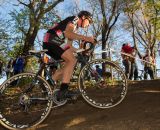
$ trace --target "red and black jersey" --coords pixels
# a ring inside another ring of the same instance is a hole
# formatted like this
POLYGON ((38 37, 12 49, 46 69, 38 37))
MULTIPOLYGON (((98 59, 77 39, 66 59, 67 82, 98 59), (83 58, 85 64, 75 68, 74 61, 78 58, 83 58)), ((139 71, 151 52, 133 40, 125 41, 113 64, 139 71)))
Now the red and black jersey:
POLYGON ((63 43, 64 43, 65 39, 65 37, 64 32, 69 22, 70 23, 71 23, 75 25, 75 27, 74 31, 76 31, 77 27, 77 23, 79 19, 79 18, 75 16, 70 16, 72 17, 68 17, 62 21, 58 23, 53 27, 47 31, 46 35, 44 36, 44 40, 42 41, 47 42, 51 42, 53 41, 54 43, 58 43, 59 45, 63 43))
POLYGON ((75 26, 76 28, 77 26, 78 17, 74 16, 70 16, 72 17, 67 17, 67 18, 60 22, 52 28, 47 31, 47 33, 55 34, 53 33, 57 32, 59 32, 57 33, 62 32, 62 34, 65 30, 68 24, 69 23, 73 23, 75 26))

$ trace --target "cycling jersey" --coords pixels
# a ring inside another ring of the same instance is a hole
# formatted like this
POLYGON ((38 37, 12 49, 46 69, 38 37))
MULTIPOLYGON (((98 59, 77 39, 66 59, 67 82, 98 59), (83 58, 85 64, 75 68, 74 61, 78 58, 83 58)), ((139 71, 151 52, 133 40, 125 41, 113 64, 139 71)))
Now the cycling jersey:
POLYGON ((70 16, 72 17, 67 17, 67 18, 60 22, 52 28, 48 30, 45 36, 44 37, 43 43, 44 42, 56 44, 60 46, 63 46, 62 49, 64 46, 64 44, 68 43, 66 42, 67 40, 65 37, 64 32, 68 23, 71 23, 75 25, 74 31, 76 31, 77 27, 77 23, 79 19, 79 18, 75 16, 70 16))

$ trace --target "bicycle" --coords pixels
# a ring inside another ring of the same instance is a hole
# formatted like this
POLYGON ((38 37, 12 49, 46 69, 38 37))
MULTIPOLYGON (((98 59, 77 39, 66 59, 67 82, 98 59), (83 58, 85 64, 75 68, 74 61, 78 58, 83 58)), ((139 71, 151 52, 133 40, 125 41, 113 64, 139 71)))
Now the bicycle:
MULTIPOLYGON (((58 107, 64 105, 68 100, 68 99, 61 101, 57 101, 57 93, 59 90, 54 86, 56 86, 49 73, 48 69, 50 65, 55 63, 42 63, 37 73, 24 73, 18 74, 10 78, 3 83, 0 88, 0 99, 4 99, 0 101, 0 123, 5 127, 12 130, 31 128, 29 127, 35 127, 41 123, 46 119, 50 112, 52 108, 58 107), (50 83, 40 75, 43 69, 44 70, 48 79, 50 83)), ((77 81, 78 89, 84 100, 92 106, 97 108, 104 109, 113 107, 117 105, 122 102, 125 97, 127 93, 127 81, 124 73, 122 69, 115 63, 111 61, 104 59, 97 59, 89 61, 85 59, 83 55, 84 50, 83 52, 77 52, 76 56, 77 60, 77 64, 75 68, 80 66, 79 73, 77 81), (96 72, 95 67, 97 65, 105 67, 104 71, 102 75, 100 75, 96 72)), ((43 51, 36 52, 30 51, 30 55, 36 56, 39 60, 42 54, 47 51, 41 50, 43 51)), ((92 43, 90 47, 87 51, 93 49, 93 44, 92 43)), ((54 61, 59 64, 63 61, 54 61)), ((79 69, 75 69, 74 74, 75 72, 79 69)))

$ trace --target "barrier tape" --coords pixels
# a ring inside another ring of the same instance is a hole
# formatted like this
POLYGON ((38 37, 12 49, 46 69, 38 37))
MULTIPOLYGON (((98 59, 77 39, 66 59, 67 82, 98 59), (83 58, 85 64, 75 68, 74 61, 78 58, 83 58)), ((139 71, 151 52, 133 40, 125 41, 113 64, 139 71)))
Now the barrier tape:
POLYGON ((108 52, 115 52, 119 54, 119 53, 122 54, 131 58, 134 58, 135 60, 139 60, 139 61, 147 63, 152 65, 155 66, 155 64, 151 62, 138 58, 135 57, 130 55, 130 54, 122 52, 119 52, 111 48, 110 49, 104 50, 97 52, 93 53, 96 55, 96 54, 100 54, 108 52))

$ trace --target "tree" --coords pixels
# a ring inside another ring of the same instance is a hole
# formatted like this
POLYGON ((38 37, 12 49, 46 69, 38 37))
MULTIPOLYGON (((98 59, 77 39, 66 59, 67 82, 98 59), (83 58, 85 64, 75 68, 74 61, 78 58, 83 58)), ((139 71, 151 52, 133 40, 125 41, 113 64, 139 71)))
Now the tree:
MULTIPOLYGON (((156 47, 158 43, 160 27, 160 21, 159 14, 160 12, 159 7, 160 2, 156 0, 143 0, 145 1, 135 0, 133 1, 127 0, 126 4, 126 8, 125 13, 128 17, 129 21, 129 23, 127 23, 126 22, 127 28, 132 34, 134 41, 135 46, 137 47, 138 46, 137 42, 138 43, 144 47, 144 49, 148 49, 151 51, 151 55, 154 56, 155 56, 156 47)), ((141 56, 140 52, 139 53, 141 56)))
POLYGON ((17 23, 18 27, 18 31, 22 32, 22 37, 24 37, 24 43, 23 52, 24 54, 28 54, 28 50, 33 48, 34 46, 34 42, 36 38, 37 34, 39 30, 42 26, 42 22, 43 22, 48 12, 52 11, 55 6, 65 0, 59 0, 48 2, 45 0, 40 1, 34 0, 28 0, 24 1, 20 0, 16 0, 19 2, 18 6, 21 5, 22 7, 19 12, 14 11, 14 12, 10 13, 13 15, 11 16, 15 16, 15 19, 17 23), (27 18, 25 19, 20 19, 22 18, 27 18))
POLYGON ((9 34, 8 33, 6 27, 7 29, 6 22, 7 21, 4 21, 0 20, 0 60, 4 61, 5 62, 6 61, 7 53, 9 48, 9 44, 8 41, 10 38, 9 34))
MULTIPOLYGON (((99 0, 91 1, 93 0, 87 0, 87 2, 91 4, 90 5, 92 11, 94 15, 94 22, 92 32, 97 37, 101 37, 102 43, 102 50, 106 50, 107 47, 109 47, 109 42, 110 36, 114 30, 114 28, 119 17, 121 12, 122 12, 123 2, 122 0, 99 0)), ((103 53, 102 56, 103 59, 105 59, 107 58, 106 53, 103 53)))

